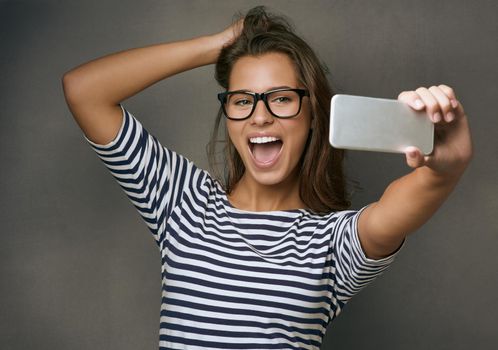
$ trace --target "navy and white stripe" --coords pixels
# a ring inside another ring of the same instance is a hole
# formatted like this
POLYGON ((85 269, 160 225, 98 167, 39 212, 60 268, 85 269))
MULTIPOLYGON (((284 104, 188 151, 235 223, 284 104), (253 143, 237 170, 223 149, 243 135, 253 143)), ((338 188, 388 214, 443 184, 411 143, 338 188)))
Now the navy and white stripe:
POLYGON ((122 106, 123 113, 122 125, 114 140, 104 146, 87 140, 134 205, 152 233, 161 253, 162 263, 162 295, 159 343, 160 349, 319 349, 328 324, 338 315, 349 299, 386 269, 399 251, 388 257, 378 260, 368 259, 362 250, 357 234, 357 220, 362 210, 347 210, 318 215, 304 209, 264 212, 253 212, 241 210, 232 206, 221 186, 208 172, 197 167, 188 159, 164 147, 134 116, 122 106))

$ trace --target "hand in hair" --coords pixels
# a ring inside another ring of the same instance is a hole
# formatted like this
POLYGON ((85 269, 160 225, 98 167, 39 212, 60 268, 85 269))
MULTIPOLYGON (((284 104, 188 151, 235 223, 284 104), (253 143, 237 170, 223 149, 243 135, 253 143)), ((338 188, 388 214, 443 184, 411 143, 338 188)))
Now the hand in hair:
POLYGON ((244 24, 244 18, 240 18, 229 26, 224 30, 223 31, 216 34, 215 33, 215 37, 217 37, 221 44, 220 49, 227 46, 231 45, 235 40, 242 32, 244 24))

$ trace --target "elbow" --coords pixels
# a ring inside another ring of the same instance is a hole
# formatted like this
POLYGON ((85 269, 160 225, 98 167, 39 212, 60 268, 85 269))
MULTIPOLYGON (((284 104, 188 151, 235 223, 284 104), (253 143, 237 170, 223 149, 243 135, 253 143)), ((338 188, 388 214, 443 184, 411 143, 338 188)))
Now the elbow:
POLYGON ((78 99, 81 98, 81 79, 76 76, 77 75, 69 71, 64 74, 62 78, 62 87, 65 98, 68 105, 72 105, 76 104, 78 99))

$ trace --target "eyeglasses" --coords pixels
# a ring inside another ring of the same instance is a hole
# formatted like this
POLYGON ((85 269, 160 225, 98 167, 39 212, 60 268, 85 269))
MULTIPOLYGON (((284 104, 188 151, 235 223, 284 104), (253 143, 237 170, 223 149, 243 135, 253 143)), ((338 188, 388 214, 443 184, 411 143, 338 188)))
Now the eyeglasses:
POLYGON ((259 100, 263 101, 268 111, 274 116, 280 118, 289 118, 294 117, 299 114, 301 108, 301 104, 303 96, 309 96, 309 91, 302 89, 281 88, 261 93, 250 92, 242 90, 221 92, 217 95, 220 102, 224 113, 227 118, 233 120, 243 120, 249 118, 253 113, 259 100))

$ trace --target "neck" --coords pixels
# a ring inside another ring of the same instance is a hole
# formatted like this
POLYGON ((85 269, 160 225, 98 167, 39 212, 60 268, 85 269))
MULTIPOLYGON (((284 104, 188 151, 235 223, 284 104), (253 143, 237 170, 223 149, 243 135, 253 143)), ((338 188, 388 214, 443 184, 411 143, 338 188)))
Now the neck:
POLYGON ((249 211, 266 211, 287 210, 305 208, 307 207, 302 201, 299 194, 299 180, 298 175, 290 176, 282 182, 274 185, 264 185, 255 181, 245 173, 232 191, 228 197, 231 204, 236 208, 249 211))

